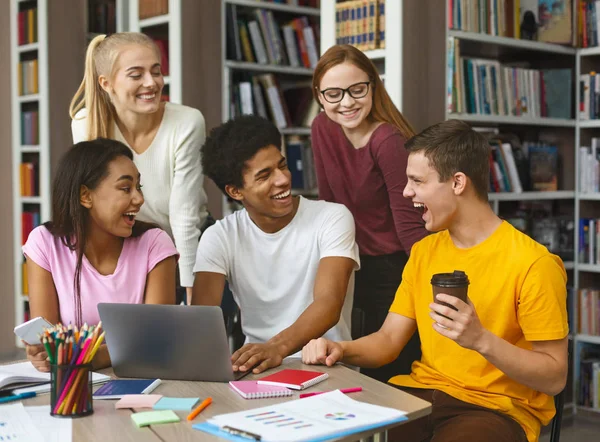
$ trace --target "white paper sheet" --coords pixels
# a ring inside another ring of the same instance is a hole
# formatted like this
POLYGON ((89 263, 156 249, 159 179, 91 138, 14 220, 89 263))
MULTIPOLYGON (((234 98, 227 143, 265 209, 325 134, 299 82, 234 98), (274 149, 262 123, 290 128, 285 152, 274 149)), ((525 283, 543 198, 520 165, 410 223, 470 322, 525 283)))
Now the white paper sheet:
POLYGON ((42 406, 31 406, 25 407, 26 412, 28 413, 37 429, 44 435, 44 442, 72 442, 72 419, 66 418, 55 418, 50 415, 50 405, 44 405, 42 406))
POLYGON ((34 424, 30 416, 26 411, 22 403, 13 404, 0 406, 0 441, 37 442, 45 442, 43 435, 34 424))
POLYGON ((309 440, 319 437, 339 434, 366 427, 379 426, 402 419, 406 413, 395 409, 368 404, 354 400, 337 390, 328 393, 240 412, 218 415, 208 421, 222 428, 228 426, 262 436, 262 441, 276 441, 280 442, 309 440))

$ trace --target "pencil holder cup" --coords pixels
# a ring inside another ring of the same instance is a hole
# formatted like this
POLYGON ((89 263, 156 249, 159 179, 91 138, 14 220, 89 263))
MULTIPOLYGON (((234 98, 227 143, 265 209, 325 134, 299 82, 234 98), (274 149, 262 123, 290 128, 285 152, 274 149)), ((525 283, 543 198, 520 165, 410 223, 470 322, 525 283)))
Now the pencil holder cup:
POLYGON ((70 365, 61 365, 51 364, 51 406, 50 415, 57 417, 67 417, 72 418, 86 416, 93 413, 92 384, 92 364, 70 365))

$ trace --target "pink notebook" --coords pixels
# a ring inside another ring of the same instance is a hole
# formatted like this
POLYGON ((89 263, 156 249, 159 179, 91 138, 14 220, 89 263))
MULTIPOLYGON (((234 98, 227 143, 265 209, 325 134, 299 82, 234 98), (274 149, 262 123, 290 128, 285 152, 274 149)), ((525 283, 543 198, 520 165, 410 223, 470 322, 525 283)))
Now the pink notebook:
POLYGON ((291 396, 293 392, 287 388, 269 385, 261 385, 256 382, 258 381, 230 381, 229 384, 232 389, 246 399, 268 398, 273 397, 291 396))

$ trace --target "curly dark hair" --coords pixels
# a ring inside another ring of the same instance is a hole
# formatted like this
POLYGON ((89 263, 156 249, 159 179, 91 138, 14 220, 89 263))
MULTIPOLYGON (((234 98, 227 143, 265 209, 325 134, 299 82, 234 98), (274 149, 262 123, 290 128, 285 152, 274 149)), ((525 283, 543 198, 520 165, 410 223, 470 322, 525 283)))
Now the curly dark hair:
POLYGON ((202 149, 202 166, 204 174, 212 179, 215 183, 226 195, 225 186, 230 185, 240 188, 244 187, 243 176, 246 162, 253 158, 257 152, 268 146, 274 146, 281 151, 281 135, 278 129, 271 121, 256 115, 244 115, 231 120, 211 130, 202 149))

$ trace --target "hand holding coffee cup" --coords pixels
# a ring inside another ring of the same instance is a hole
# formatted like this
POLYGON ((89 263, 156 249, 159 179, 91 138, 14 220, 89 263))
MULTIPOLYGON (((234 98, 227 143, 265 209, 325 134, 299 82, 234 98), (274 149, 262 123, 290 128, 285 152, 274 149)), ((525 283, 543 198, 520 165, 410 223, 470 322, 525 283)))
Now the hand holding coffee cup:
POLYGON ((464 271, 456 270, 452 273, 439 273, 432 276, 431 282, 433 290, 433 301, 438 304, 446 306, 451 308, 457 310, 455 307, 449 304, 438 300, 437 295, 441 293, 456 297, 465 303, 469 302, 467 300, 469 281, 468 277, 464 271))

